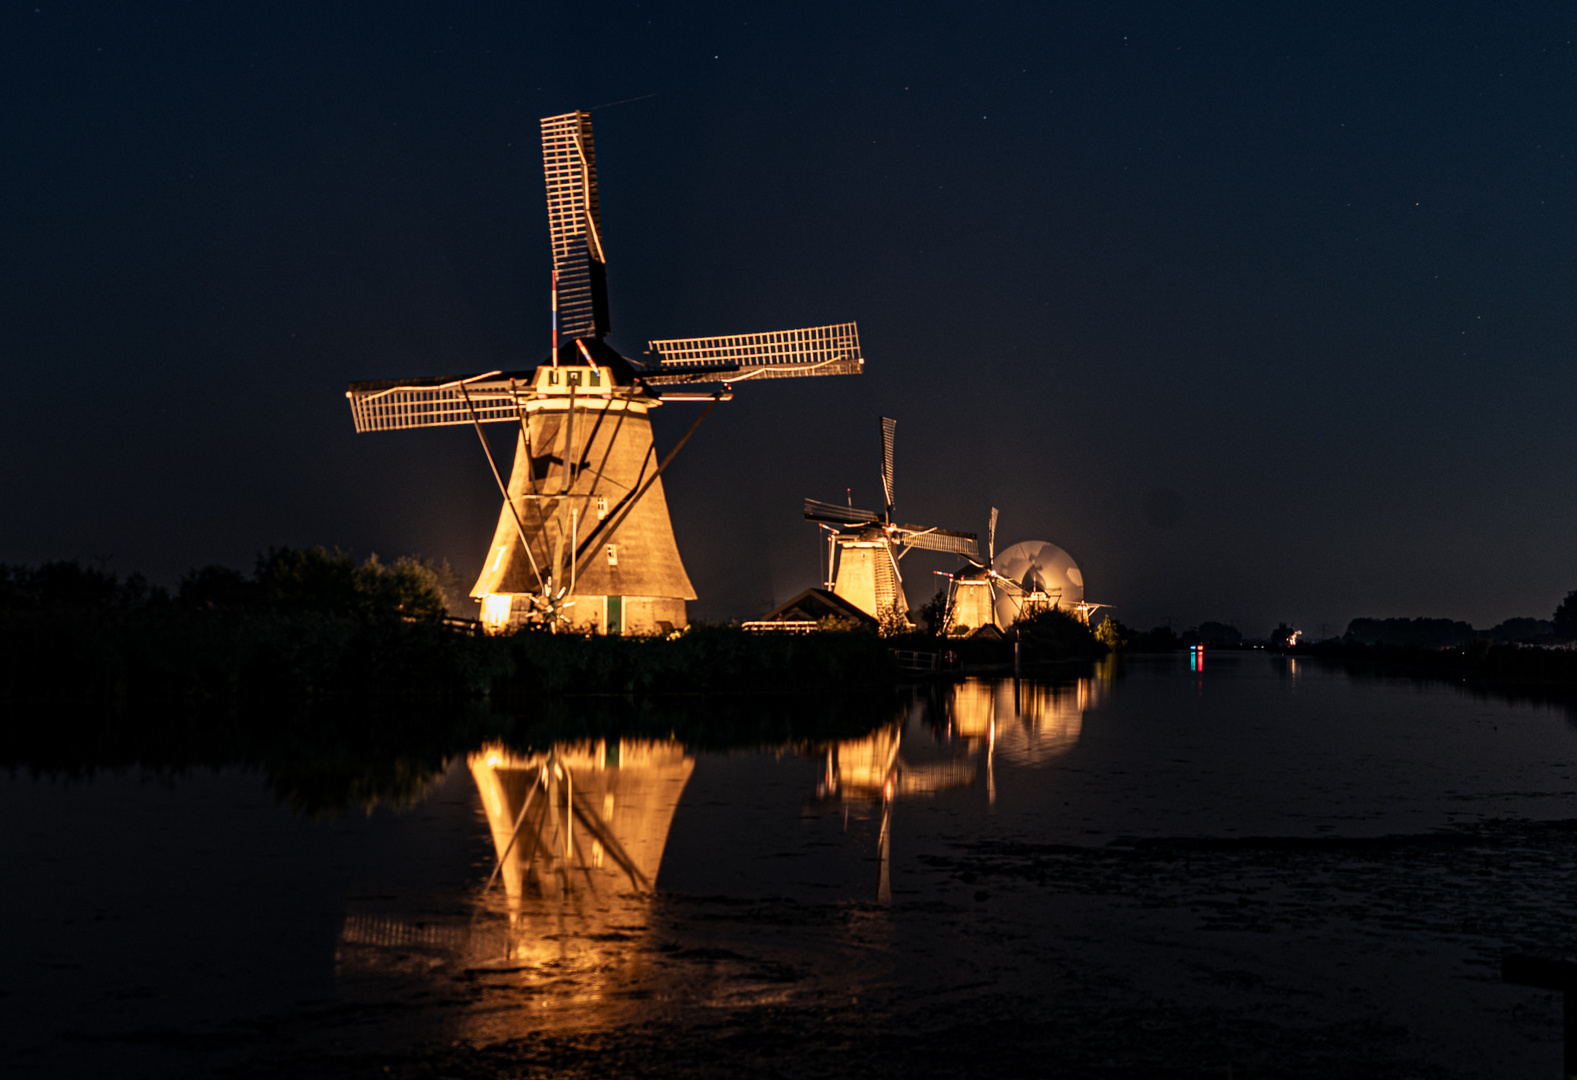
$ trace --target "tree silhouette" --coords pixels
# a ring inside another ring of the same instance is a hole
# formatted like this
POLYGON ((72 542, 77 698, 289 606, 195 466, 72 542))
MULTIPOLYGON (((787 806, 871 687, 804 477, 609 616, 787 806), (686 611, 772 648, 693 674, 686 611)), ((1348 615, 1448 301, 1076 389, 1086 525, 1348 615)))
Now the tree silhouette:
POLYGON ((1555 610, 1552 619, 1555 636, 1563 638, 1577 638, 1577 590, 1570 591, 1555 610))

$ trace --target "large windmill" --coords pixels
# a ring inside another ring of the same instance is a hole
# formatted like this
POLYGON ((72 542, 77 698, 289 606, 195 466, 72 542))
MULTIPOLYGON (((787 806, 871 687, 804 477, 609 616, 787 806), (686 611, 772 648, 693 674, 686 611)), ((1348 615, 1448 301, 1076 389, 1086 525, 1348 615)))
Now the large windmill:
POLYGON ((828 528, 829 558, 828 574, 834 594, 879 619, 889 611, 902 616, 907 610, 899 562, 913 548, 974 557, 978 553, 975 534, 948 530, 937 527, 900 524, 894 520, 894 441, 896 421, 885 417, 880 419, 882 455, 881 477, 885 501, 882 513, 806 498, 803 516, 828 528))
POLYGON ((863 366, 855 323, 767 333, 650 341, 646 363, 629 360, 602 341, 609 329, 606 269, 590 115, 579 110, 541 120, 553 268, 553 347, 549 358, 527 370, 350 383, 348 393, 357 432, 458 425, 475 427, 504 501, 491 546, 471 595, 482 602, 483 621, 495 629, 526 623, 611 634, 651 634, 686 626, 686 602, 695 598, 673 535, 660 476, 716 402, 731 398, 733 385, 748 380, 860 373, 863 366), (666 401, 711 402, 662 461, 657 460, 648 413, 666 401), (518 424, 515 459, 506 484, 480 427, 486 423, 518 424))

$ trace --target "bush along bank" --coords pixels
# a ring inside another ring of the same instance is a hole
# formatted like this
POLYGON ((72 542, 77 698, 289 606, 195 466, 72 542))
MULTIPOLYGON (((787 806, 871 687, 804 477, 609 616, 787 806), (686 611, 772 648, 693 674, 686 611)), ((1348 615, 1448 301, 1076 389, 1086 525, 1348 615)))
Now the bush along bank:
MULTIPOLYGON (((956 657, 956 666, 950 673, 961 674, 1011 671, 1015 661, 1015 645, 1021 668, 1095 660, 1111 651, 1090 626, 1063 610, 1046 609, 1020 619, 1003 634, 990 627, 989 632, 957 637, 940 634, 927 630, 886 637, 882 640, 891 649, 940 654, 951 653, 956 657)), ((934 626, 941 614, 940 605, 928 605, 920 611, 928 624, 934 626)))
POLYGON ((593 638, 525 631, 495 638, 456 628, 446 617, 443 570, 417 560, 355 563, 347 554, 319 549, 274 549, 261 556, 251 577, 216 566, 190 573, 173 593, 68 562, 31 569, 0 567, 0 702, 90 701, 114 707, 189 704, 203 708, 278 707, 324 701, 398 701, 428 704, 491 699, 514 706, 548 694, 810 694, 879 692, 891 688, 897 673, 887 644, 873 634, 756 635, 729 628, 697 626, 688 632, 659 639, 593 638))
POLYGON ((873 693, 890 689, 898 673, 888 643, 873 633, 855 631, 808 634, 756 634, 734 628, 698 625, 679 635, 659 638, 584 637, 524 631, 507 638, 512 669, 505 688, 513 700, 544 694, 747 693, 873 693))

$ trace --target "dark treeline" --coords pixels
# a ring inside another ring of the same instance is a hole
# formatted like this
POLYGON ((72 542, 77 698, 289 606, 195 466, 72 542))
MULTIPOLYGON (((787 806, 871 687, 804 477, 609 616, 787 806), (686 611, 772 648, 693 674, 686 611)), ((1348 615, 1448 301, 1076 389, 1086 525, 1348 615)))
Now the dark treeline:
POLYGON ((228 707, 243 701, 274 705, 336 697, 378 697, 432 701, 461 700, 483 694, 508 671, 506 654, 446 628, 439 570, 412 559, 385 565, 372 557, 359 565, 342 551, 274 549, 260 556, 251 576, 214 566, 189 573, 173 592, 73 563, 52 563, 33 569, 0 567, 0 703, 85 701, 112 708, 137 705, 228 707))
MULTIPOLYGON (((1489 628, 1479 629, 1464 621, 1445 618, 1383 618, 1361 617, 1352 619, 1342 636, 1326 641, 1367 646, 1401 646, 1445 649, 1477 643, 1553 646, 1577 641, 1577 591, 1570 592, 1549 619, 1518 617, 1505 620, 1489 628)), ((1115 651, 1156 652, 1201 645, 1211 648, 1284 647, 1309 637, 1288 624, 1279 624, 1265 639, 1249 640, 1231 624, 1207 621, 1179 633, 1166 626, 1138 632, 1109 615, 1096 630, 1096 636, 1115 651)))
POLYGON ((1564 639, 1557 634, 1552 620, 1525 617, 1509 619, 1487 629, 1476 629, 1467 622, 1442 618, 1358 618, 1351 621, 1342 640, 1370 645, 1382 644, 1445 647, 1462 645, 1476 641, 1539 644, 1551 644, 1564 639))
POLYGON ((497 707, 511 707, 543 695, 566 694, 862 692, 890 688, 895 670, 886 644, 874 634, 750 635, 728 628, 697 626, 675 639, 635 639, 522 632, 491 638, 446 621, 444 569, 411 558, 384 565, 374 557, 358 565, 348 554, 320 549, 273 549, 260 556, 251 576, 213 566, 189 573, 172 592, 68 562, 31 569, 0 567, 0 701, 88 700, 103 703, 283 704, 317 701, 397 700, 430 703, 491 699, 497 707))
POLYGON ((1572 590, 1562 599, 1548 620, 1529 617, 1508 619, 1488 629, 1478 630, 1465 622, 1440 618, 1358 618, 1351 622, 1343 638, 1344 642, 1371 645, 1400 645, 1448 647, 1480 642, 1551 645, 1577 641, 1577 590, 1572 590))
POLYGON ((47 563, 35 568, 0 564, 0 612, 137 613, 166 610, 266 610, 296 613, 307 612, 372 620, 392 618, 440 619, 444 614, 455 577, 447 565, 409 557, 384 565, 375 554, 358 566, 350 554, 336 550, 272 548, 260 555, 250 577, 230 567, 208 566, 186 574, 173 593, 134 573, 123 581, 111 573, 71 561, 47 563))

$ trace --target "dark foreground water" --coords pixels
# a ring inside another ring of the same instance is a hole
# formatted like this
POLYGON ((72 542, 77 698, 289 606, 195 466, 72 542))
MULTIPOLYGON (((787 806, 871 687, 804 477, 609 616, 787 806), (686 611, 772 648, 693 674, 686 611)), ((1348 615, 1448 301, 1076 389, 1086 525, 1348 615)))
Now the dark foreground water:
POLYGON ((711 754, 659 739, 599 738, 528 747, 481 746, 456 758, 414 804, 302 818, 248 771, 0 777, 0 1026, 6 1075, 583 1076, 1556 1077, 1560 1067, 1559 1000, 1498 982, 1501 951, 1577 952, 1577 728, 1562 710, 1473 696, 1448 685, 1351 678, 1339 669, 1239 653, 1191 671, 1185 658, 1133 662, 1056 684, 979 683, 913 693, 862 737, 711 754))

